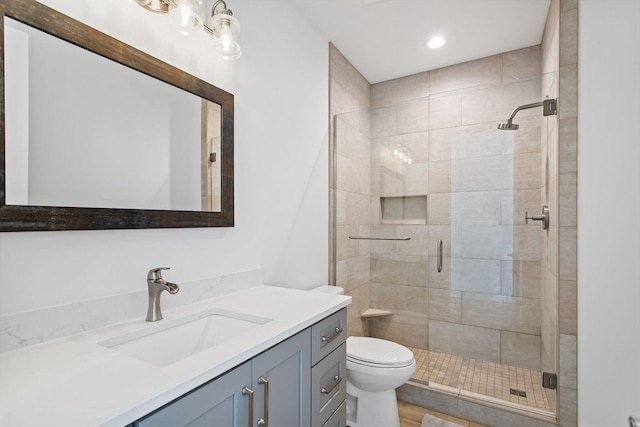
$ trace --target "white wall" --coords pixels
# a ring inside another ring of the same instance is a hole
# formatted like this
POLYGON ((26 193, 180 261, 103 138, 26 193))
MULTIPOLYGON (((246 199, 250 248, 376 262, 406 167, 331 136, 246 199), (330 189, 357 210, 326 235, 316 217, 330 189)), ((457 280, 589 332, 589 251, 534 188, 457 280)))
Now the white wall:
POLYGON ((184 38, 167 29, 163 17, 147 12, 135 4, 112 0, 73 2, 62 0, 42 0, 48 5, 226 90, 235 95, 235 228, 0 233, 0 315, 144 288, 147 269, 167 265, 173 269, 164 276, 177 283, 264 267, 265 283, 304 288, 327 283, 328 166, 327 162, 328 42, 307 25, 288 2, 265 0, 234 0, 227 3, 242 24, 241 43, 244 56, 237 62, 224 62, 207 50, 209 40, 204 37, 184 38))
POLYGON ((579 8, 578 231, 578 406, 580 426, 625 426, 627 417, 633 415, 640 417, 640 121, 640 2, 636 0, 580 0, 579 8))

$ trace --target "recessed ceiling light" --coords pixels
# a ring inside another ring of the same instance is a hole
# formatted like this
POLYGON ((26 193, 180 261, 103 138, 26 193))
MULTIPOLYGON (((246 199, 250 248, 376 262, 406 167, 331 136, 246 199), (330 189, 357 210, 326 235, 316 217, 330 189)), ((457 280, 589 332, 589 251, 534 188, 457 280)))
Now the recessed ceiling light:
POLYGON ((443 46, 446 42, 446 41, 443 37, 439 36, 434 36, 436 37, 433 37, 428 41, 427 46, 430 48, 439 48, 443 46))

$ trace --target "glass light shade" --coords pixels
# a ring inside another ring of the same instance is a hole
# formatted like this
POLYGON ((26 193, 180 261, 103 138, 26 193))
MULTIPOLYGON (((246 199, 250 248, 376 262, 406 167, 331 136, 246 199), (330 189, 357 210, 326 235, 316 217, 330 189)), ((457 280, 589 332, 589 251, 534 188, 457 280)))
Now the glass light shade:
POLYGON ((218 13, 211 18, 210 25, 214 32, 215 36, 215 51, 226 60, 233 60, 238 59, 241 55, 241 48, 237 40, 237 36, 240 31, 240 25, 237 19, 230 15, 222 13, 218 13))
POLYGON ((180 33, 186 36, 195 29, 199 29, 202 25, 202 21, 198 13, 199 7, 199 2, 196 0, 174 0, 173 4, 169 12, 169 17, 179 28, 180 33))

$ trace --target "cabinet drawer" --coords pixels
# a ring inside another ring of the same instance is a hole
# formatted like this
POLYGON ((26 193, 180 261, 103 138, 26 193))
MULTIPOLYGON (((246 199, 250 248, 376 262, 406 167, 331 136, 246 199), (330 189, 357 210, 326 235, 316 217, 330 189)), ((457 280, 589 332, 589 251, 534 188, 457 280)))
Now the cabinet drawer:
POLYGON ((344 308, 328 317, 320 321, 312 326, 312 366, 316 364, 344 342, 347 336, 346 324, 346 308, 344 308))
POLYGON ((343 342, 339 347, 312 368, 312 391, 311 393, 312 425, 317 426, 321 426, 330 417, 346 398, 346 343, 343 342))
POLYGON ((344 401, 328 420, 323 425, 322 427, 347 427, 346 420, 346 401, 344 401))

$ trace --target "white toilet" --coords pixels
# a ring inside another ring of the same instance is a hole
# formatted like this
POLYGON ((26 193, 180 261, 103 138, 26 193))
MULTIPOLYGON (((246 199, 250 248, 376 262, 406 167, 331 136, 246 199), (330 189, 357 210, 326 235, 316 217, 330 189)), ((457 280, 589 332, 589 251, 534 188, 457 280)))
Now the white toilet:
MULTIPOLYGON (((416 364, 413 353, 407 348, 399 344, 389 341, 375 338, 352 336, 346 339, 347 364, 347 426, 352 427, 400 427, 398 410, 395 389, 410 379, 416 369, 416 364)), ((334 286, 320 286, 312 291, 333 294, 344 294, 343 288, 334 286)))
POLYGON ((415 371, 416 365, 413 353, 407 348, 399 344, 382 339, 352 336, 347 339, 347 375, 348 415, 347 424, 351 427, 370 427, 374 426, 395 427, 400 427, 395 389, 409 380, 415 371))

